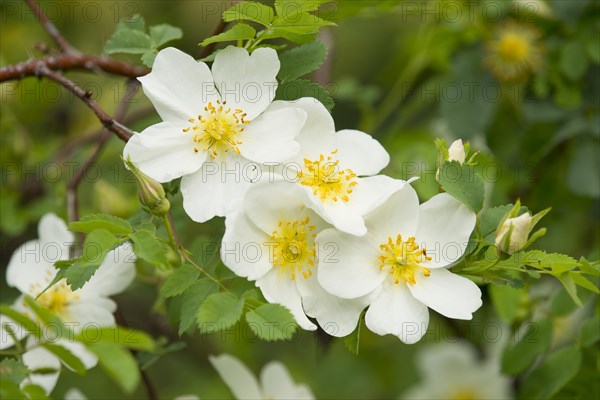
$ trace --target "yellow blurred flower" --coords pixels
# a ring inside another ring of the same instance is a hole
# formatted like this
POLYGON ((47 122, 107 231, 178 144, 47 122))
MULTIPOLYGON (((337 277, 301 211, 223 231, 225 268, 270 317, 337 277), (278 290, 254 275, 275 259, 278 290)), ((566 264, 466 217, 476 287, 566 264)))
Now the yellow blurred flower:
POLYGON ((540 33, 536 30, 530 27, 513 22, 509 22, 499 27, 494 34, 494 39, 487 43, 487 55, 485 59, 486 64, 497 78, 502 81, 509 82, 521 81, 526 80, 529 74, 538 70, 542 63, 543 50, 539 41, 540 33))

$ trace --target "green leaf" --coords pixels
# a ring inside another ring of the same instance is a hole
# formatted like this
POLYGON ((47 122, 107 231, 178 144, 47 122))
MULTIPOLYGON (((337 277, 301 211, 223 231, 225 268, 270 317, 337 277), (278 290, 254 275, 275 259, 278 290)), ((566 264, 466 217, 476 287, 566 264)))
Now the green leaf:
POLYGON ((179 330, 179 334, 180 336, 190 328, 196 320, 196 317, 200 306, 209 295, 214 293, 219 289, 216 283, 207 279, 195 281, 185 292, 185 293, 181 310, 181 316, 179 330))
POLYGON ((167 298, 177 296, 181 294, 185 291, 192 285, 193 285, 201 273, 193 266, 188 264, 184 264, 173 272, 167 279, 162 287, 161 286, 160 292, 162 296, 167 298))
POLYGON ((223 292, 221 293, 214 293, 207 297, 205 301, 201 304, 197 314, 197 321, 199 329, 202 333, 211 332, 211 333, 226 329, 236 324, 242 315, 244 304, 244 299, 237 297, 230 293, 223 292))
POLYGON ((69 224, 69 230, 78 232, 89 233, 95 230, 102 229, 117 235, 126 235, 133 232, 131 225, 125 220, 115 216, 104 214, 90 214, 83 217, 78 221, 69 224))
POLYGON ((289 310, 283 306, 278 304, 265 304, 252 311, 247 312, 245 317, 252 331, 260 338, 267 341, 290 340, 293 336, 297 328, 297 325, 293 316, 289 310))
POLYGON ((243 20, 241 21, 247 20, 259 23, 266 27, 269 27, 274 17, 274 13, 272 8, 257 2, 249 1, 243 1, 235 4, 223 13, 223 20, 226 22, 238 21, 243 20))
POLYGON ((181 29, 167 24, 162 24, 156 25, 150 27, 149 31, 150 37, 152 41, 155 48, 157 48, 170 41, 180 39, 183 37, 183 33, 181 29))
MULTIPOLYGON (((4 315, 11 319, 16 323, 26 329, 26 331, 32 334, 37 338, 41 338, 42 334, 39 324, 31 319, 10 307, 4 305, 0 305, 0 314, 4 315)), ((9 325, 12 327, 12 324, 9 325)))
POLYGON ((105 342, 122 345, 124 347, 140 351, 153 352, 156 346, 154 341, 146 332, 118 326, 101 328, 93 325, 92 326, 86 327, 85 330, 77 335, 76 339, 89 345, 100 342, 105 342))
POLYGON ((589 280, 584 276, 578 273, 572 271, 571 276, 575 284, 593 292, 600 295, 600 291, 596 285, 589 280))
POLYGON ((25 395, 27 399, 36 400, 42 400, 51 399, 45 394, 45 389, 38 385, 32 384, 27 384, 21 389, 23 394, 25 394, 25 395))
POLYGON ((330 0, 275 0, 275 8, 278 15, 293 15, 302 12, 316 11, 322 3, 329 1, 330 0))
POLYGON ((140 32, 145 32, 145 20, 140 14, 136 14, 128 19, 123 20, 118 23, 116 30, 128 29, 142 31, 140 32))
POLYGON ((201 42, 199 46, 206 46, 212 43, 224 42, 242 40, 247 40, 255 38, 256 33, 255 29, 248 25, 243 23, 238 23, 228 30, 222 33, 208 38, 201 42))
POLYGON ((139 54, 143 54, 153 47, 150 37, 143 32, 138 30, 128 29, 120 29, 115 32, 107 42, 104 49, 105 53, 109 54, 118 53, 139 54))
POLYGON ((6 358, 0 362, 0 378, 7 379, 17 384, 21 383, 25 379, 29 373, 29 369, 20 361, 14 358, 6 358))
POLYGON ((472 210, 477 213, 483 207, 484 195, 484 184, 483 180, 475 171, 474 167, 455 161, 445 161, 439 169, 439 181, 442 188, 448 193, 466 205, 472 210))
POLYGON ((505 214, 506 214, 513 208, 512 204, 505 205, 491 208, 483 210, 479 215, 479 231, 482 237, 486 239, 490 243, 494 244, 495 242, 496 231, 505 214))
POLYGON ((62 270, 66 279, 72 290, 76 290, 82 287, 91 278, 102 263, 109 252, 117 246, 120 242, 113 234, 106 230, 102 229, 98 229, 91 232, 86 238, 83 249, 82 256, 74 261, 70 267, 62 270))
POLYGON ((0 374, 0 398, 4 399, 19 400, 29 400, 25 395, 20 389, 18 384, 0 374))
POLYGON ((585 47, 583 43, 577 40, 574 40, 567 43, 561 49, 559 65, 562 72, 569 80, 576 81, 582 78, 588 68, 589 64, 585 47))
POLYGON ((135 232, 129 236, 134 245, 133 248, 136 255, 141 259, 152 265, 159 266, 168 264, 166 253, 162 242, 155 236, 149 232, 144 230, 140 230, 135 232))
POLYGON ((540 269, 551 270, 554 275, 557 276, 570 271, 579 266, 578 261, 567 255, 556 253, 549 253, 539 250, 534 250, 525 253, 525 257, 524 259, 527 264, 540 269))
POLYGON ((76 290, 84 286, 95 273, 99 266, 99 263, 91 263, 80 260, 77 261, 70 267, 65 271, 65 277, 72 290, 76 290))
POLYGON ((299 46, 293 49, 287 51, 280 54, 280 58, 281 67, 277 77, 282 81, 294 80, 315 70, 323 63, 327 55, 327 47, 320 41, 316 40, 307 44, 299 46))
POLYGON ((549 356, 545 361, 541 367, 533 371, 527 378, 522 381, 522 388, 519 398, 524 399, 549 399, 571 380, 575 377, 581 365, 582 355, 580 350, 574 346, 570 346, 557 351, 549 356))
POLYGON ((520 339, 516 344, 505 349, 501 364, 503 372, 510 375, 516 375, 524 371, 535 361, 537 357, 544 353, 550 345, 552 333, 552 323, 548 320, 541 320, 541 321, 530 323, 520 339))
POLYGON ((326 26, 333 26, 337 24, 322 19, 314 15, 306 13, 292 13, 282 16, 280 15, 276 16, 270 28, 260 37, 264 39, 281 38, 290 40, 295 42, 298 41, 298 36, 311 35, 318 33, 319 29, 326 26))
POLYGON ((573 278, 572 274, 568 273, 565 273, 558 277, 559 280, 563 285, 565 289, 575 304, 580 307, 583 305, 577 294, 577 288, 573 278))
POLYGON ((328 91, 321 86, 309 80, 291 80, 283 83, 278 86, 275 99, 292 101, 304 97, 313 97, 322 103, 329 110, 333 109, 334 105, 334 102, 328 91))
POLYGON ((488 286, 491 299, 496 312, 503 321, 508 324, 512 324, 516 319, 519 314, 520 307, 524 293, 522 290, 516 289, 509 286, 490 285, 488 286))
POLYGON ((360 343, 360 333, 364 318, 364 310, 359 319, 356 329, 351 333, 348 336, 344 337, 344 345, 349 351, 355 355, 358 355, 359 351, 360 343))
POLYGON ((121 346, 110 342, 100 341, 90 345, 89 348, 98 358, 101 368, 127 393, 132 393, 136 388, 140 380, 140 374, 137 363, 132 354, 121 346))
POLYGON ((46 326, 45 329, 52 329, 58 337, 64 337, 68 332, 66 327, 61 319, 50 311, 49 310, 39 306, 33 298, 25 294, 24 300, 27 305, 46 326))
POLYGON ((62 346, 50 343, 43 343, 42 346, 47 350, 53 354, 58 358, 68 367, 72 370, 81 375, 83 375, 86 373, 86 369, 82 361, 77 357, 69 350, 62 346))
POLYGON ((150 68, 152 68, 155 59, 157 55, 157 51, 155 50, 149 50, 141 56, 141 59, 142 63, 150 68))
POLYGON ((590 346, 594 344, 600 340, 600 316, 596 315, 585 321, 582 326, 580 331, 579 338, 582 347, 586 347, 590 346))

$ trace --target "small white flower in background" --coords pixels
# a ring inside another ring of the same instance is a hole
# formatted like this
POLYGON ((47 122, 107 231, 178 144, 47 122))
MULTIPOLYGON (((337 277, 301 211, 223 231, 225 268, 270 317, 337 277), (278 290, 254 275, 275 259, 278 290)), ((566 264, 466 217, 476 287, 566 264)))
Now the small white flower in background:
POLYGON ((448 161, 456 161, 460 163, 464 163, 466 157, 464 145, 462 139, 457 139, 452 143, 448 149, 448 157, 449 155, 448 161))
POLYGON ((360 314, 370 301, 367 297, 350 300, 338 298, 324 291, 319 285, 316 275, 316 251, 315 238, 323 229, 331 227, 312 210, 304 205, 305 196, 302 188, 279 177, 267 182, 262 182, 250 188, 237 212, 229 214, 226 220, 226 230, 221 247, 221 256, 223 263, 237 275, 256 282, 267 301, 283 305, 289 309, 302 329, 313 330, 317 328, 305 315, 315 317, 324 330, 333 336, 345 336, 352 332, 356 327, 360 314))
POLYGON ((435 399, 458 400, 499 400, 512 398, 510 378, 502 375, 499 369, 500 361, 498 357, 491 356, 484 361, 478 360, 478 355, 473 346, 464 342, 456 343, 444 343, 429 345, 422 348, 417 355, 417 367, 421 373, 422 382, 409 389, 403 394, 402 399, 413 400, 428 400, 435 399))
POLYGON ((184 200, 184 209, 194 221, 205 222, 215 216, 224 216, 231 204, 242 197, 250 182, 245 177, 256 163, 280 162, 295 155, 299 150, 299 144, 294 140, 305 121, 305 112, 284 101, 273 101, 277 84, 276 76, 280 67, 276 51, 269 48, 258 48, 250 56, 245 49, 229 46, 216 56, 211 72, 205 63, 196 61, 190 56, 174 48, 165 48, 158 53, 151 73, 140 78, 144 92, 153 104, 163 121, 132 137, 124 148, 124 158, 130 157, 143 173, 162 183, 181 177, 181 190, 184 200))
POLYGON ((364 237, 356 237, 331 229, 324 230, 317 237, 319 252, 330 246, 337 246, 337 251, 331 259, 319 258, 318 280, 325 289, 336 296, 351 299, 379 292, 371 303, 365 317, 366 326, 372 331, 380 335, 393 334, 406 343, 415 343, 425 334, 429 320, 428 307, 449 318, 462 319, 472 319, 472 313, 481 306, 481 291, 474 282, 450 272, 447 268, 460 259, 464 252, 477 218, 466 206, 447 194, 439 194, 419 206, 417 194, 409 184, 389 197, 387 201, 365 217, 369 233, 364 237))
MULTIPOLYGON (((58 282, 41 295, 40 294, 55 278, 57 271, 53 265, 56 261, 69 259, 70 246, 76 241, 63 220, 51 213, 42 217, 38 226, 39 239, 27 242, 19 247, 12 255, 7 268, 6 275, 7 284, 18 289, 22 294, 14 303, 13 308, 31 317, 35 315, 24 302, 24 296, 28 295, 35 299, 38 305, 50 311, 61 319, 73 332, 79 332, 87 326, 111 326, 115 324, 113 313, 116 309, 116 303, 108 297, 125 290, 135 277, 135 257, 130 245, 123 245, 108 253, 106 257, 92 278, 80 289, 72 291, 64 279, 58 282)), ((44 374, 31 374, 22 384, 31 383, 42 386, 49 394, 55 385, 59 375, 61 363, 56 356, 39 345, 33 337, 29 337, 26 342, 26 351, 23 355, 23 361, 30 370, 45 368, 55 369, 56 373, 44 374)), ((98 359, 79 342, 61 338, 51 343, 64 347, 81 360, 87 369, 94 367, 98 359)), ((7 332, 8 326, 15 334, 16 338, 21 341, 28 333, 13 321, 2 315, 0 331, 0 350, 15 345, 12 336, 7 332)))
POLYGON ((264 366, 260 375, 260 383, 252 373, 243 363, 233 356, 226 354, 222 354, 218 356, 209 356, 209 360, 231 391, 235 399, 240 400, 255 400, 259 399, 270 400, 293 400, 314 399, 314 395, 308 386, 303 384, 295 384, 287 369, 282 363, 273 361, 264 366))
POLYGON ((363 216, 383 202, 395 191, 405 185, 404 181, 377 174, 389 163, 389 155, 380 143, 367 134, 356 130, 343 130, 336 132, 333 119, 325 107, 313 98, 302 98, 292 103, 306 111, 307 117, 306 122, 297 140, 301 146, 300 153, 283 163, 283 168, 280 172, 286 180, 295 182, 303 188, 306 198, 305 203, 327 222, 344 232, 359 236, 366 234, 363 216))

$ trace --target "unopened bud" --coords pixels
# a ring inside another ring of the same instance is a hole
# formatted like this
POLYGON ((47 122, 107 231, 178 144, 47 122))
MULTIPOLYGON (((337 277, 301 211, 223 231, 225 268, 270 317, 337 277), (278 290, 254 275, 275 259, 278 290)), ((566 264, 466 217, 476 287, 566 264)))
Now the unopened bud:
POLYGON ((525 213, 517 217, 505 219, 503 223, 498 228, 495 241, 496 247, 503 252, 511 255, 523 249, 527 243, 529 238, 529 234, 532 228, 532 222, 533 218, 529 213, 525 213))
POLYGON ((151 214, 159 216, 165 215, 170 210, 170 202, 166 197, 164 189, 161 184, 145 174, 129 159, 125 161, 127 167, 135 176, 138 182, 138 191, 140 203, 151 214))
POLYGON ((448 161, 457 161, 461 164, 465 162, 466 157, 465 148, 462 139, 457 139, 452 143, 448 149, 448 161))

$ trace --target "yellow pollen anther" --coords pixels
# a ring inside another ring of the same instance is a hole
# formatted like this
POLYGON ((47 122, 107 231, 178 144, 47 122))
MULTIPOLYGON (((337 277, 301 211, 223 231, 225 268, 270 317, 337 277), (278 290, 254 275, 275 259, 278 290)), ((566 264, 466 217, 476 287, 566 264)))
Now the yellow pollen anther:
POLYGON ((295 280, 297 273, 302 275, 303 279, 308 279, 312 274, 311 267, 315 266, 316 251, 314 241, 315 234, 311 232, 315 230, 315 226, 310 225, 310 218, 307 217, 300 221, 296 220, 293 221, 283 220, 278 221, 278 229, 274 231, 270 237, 270 246, 273 264, 285 272, 289 272, 291 280, 295 280))
MULTIPOLYGON (((250 121, 245 120, 246 115, 240 108, 234 111, 230 108, 225 108, 226 101, 216 100, 217 107, 210 101, 204 109, 205 113, 202 115, 198 115, 197 119, 192 118, 187 121, 194 125, 181 130, 186 133, 192 130, 194 143, 204 143, 203 151, 208 152, 211 158, 215 158, 220 154, 230 151, 240 155, 240 151, 238 147, 242 142, 239 137, 244 130, 243 126, 248 125, 250 121)), ((199 153, 198 149, 194 147, 194 152, 199 153)))
POLYGON ((338 166, 340 161, 334 159, 334 155, 338 152, 337 148, 326 157, 321 153, 318 160, 313 161, 308 159, 304 159, 304 169, 298 173, 299 183, 305 186, 312 187, 314 195, 319 197, 322 201, 329 200, 337 201, 340 199, 347 203, 350 199, 349 194, 353 193, 351 189, 359 183, 354 179, 356 175, 351 169, 341 170, 338 166))
MULTIPOLYGON (((63 279, 51 287, 38 297, 36 301, 40 306, 50 311, 56 315, 61 316, 65 311, 67 305, 71 302, 78 299, 79 295, 75 294, 67 284, 65 280, 63 279)), ((32 293, 39 293, 44 289, 37 285, 32 288, 32 293)))
POLYGON ((529 53, 529 43, 524 38, 517 34, 512 32, 508 32, 498 41, 498 55, 506 62, 515 63, 519 63, 525 60, 529 53))
POLYGON ((426 277, 430 276, 430 270, 421 264, 431 260, 432 258, 426 255, 426 248, 420 248, 415 241, 415 237, 411 237, 404 241, 401 235, 397 235, 395 240, 389 237, 387 243, 380 244, 380 249, 382 253, 379 257, 380 264, 379 266, 380 270, 388 270, 393 279, 393 283, 397 284, 402 281, 413 285, 416 283, 415 274, 420 272, 426 277))

